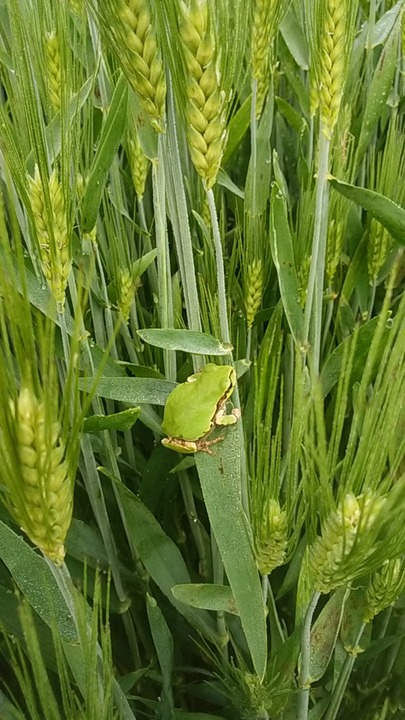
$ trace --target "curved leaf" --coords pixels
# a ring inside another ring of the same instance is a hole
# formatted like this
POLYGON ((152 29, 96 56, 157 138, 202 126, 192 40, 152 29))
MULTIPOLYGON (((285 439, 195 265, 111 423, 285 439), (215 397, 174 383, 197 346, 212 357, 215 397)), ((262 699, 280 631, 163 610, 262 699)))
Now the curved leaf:
POLYGON ((383 225, 394 238, 403 245, 405 245, 405 209, 400 206, 387 197, 368 189, 355 186, 341 181, 336 178, 330 177, 330 185, 341 194, 364 208, 383 225))
POLYGON ((186 564, 179 550, 173 541, 166 535, 153 515, 139 499, 122 484, 118 483, 116 485, 118 492, 121 497, 128 528, 140 557, 148 572, 154 581, 171 602, 190 624, 215 643, 217 639, 214 621, 206 611, 193 609, 176 600, 171 591, 172 587, 179 584, 190 583, 190 578, 186 564))
POLYGON ((62 638, 69 642, 75 642, 78 638, 75 626, 70 616, 69 611, 49 567, 44 559, 39 555, 20 537, 0 520, 0 557, 11 573, 16 584, 23 593, 33 608, 50 628, 55 623, 62 638))
POLYGON ((298 22, 295 14, 290 6, 280 25, 280 30, 284 40, 291 54, 300 68, 303 70, 308 70, 309 64, 309 55, 307 42, 300 24, 298 22))
POLYGON ((317 619, 311 631, 310 677, 311 683, 320 680, 326 671, 335 647, 342 619, 345 602, 349 594, 348 588, 339 588, 332 596, 322 610, 317 619))
MULTIPOLYGON (((102 397, 114 400, 128 403, 135 406, 142 404, 164 405, 169 394, 177 384, 169 381, 149 378, 109 377, 102 377, 97 383, 96 394, 102 397)), ((91 391, 96 378, 89 377, 79 380, 79 389, 91 391)))
POLYGON ((212 336, 201 332, 182 329, 169 329, 151 328, 153 329, 140 330, 136 331, 143 341, 151 345, 165 349, 181 351, 201 355, 213 355, 215 356, 228 355, 233 348, 229 345, 225 346, 218 340, 212 336))
MULTIPOLYGON (((359 328, 356 343, 356 348, 353 360, 352 373, 352 383, 360 379, 362 375, 373 338, 378 326, 379 318, 377 317, 372 319, 359 328)), ((352 341, 352 334, 341 342, 329 356, 322 369, 321 374, 321 380, 323 396, 326 397, 331 390, 338 381, 341 371, 342 363, 345 353, 345 349, 352 341)), ((389 333, 389 329, 387 325, 384 330, 385 339, 389 333)), ((383 341, 380 347, 379 358, 383 351, 383 341)))
POLYGON ((173 717, 174 709, 172 686, 173 660, 173 638, 165 619, 155 599, 149 594, 147 594, 147 603, 146 608, 152 636, 162 674, 162 696, 160 704, 161 717, 165 717, 169 718, 173 717))
POLYGON ((250 94, 230 120, 228 127, 229 134, 222 160, 223 164, 227 162, 242 140, 250 125, 251 109, 251 104, 252 96, 250 94))
POLYGON ((226 612, 237 615, 239 614, 234 599, 231 588, 228 586, 212 584, 197 583, 177 585, 172 588, 173 597, 190 606, 210 610, 226 612))
POLYGON ((85 419, 83 430, 85 432, 96 432, 104 430, 118 430, 125 431, 131 429, 138 418, 140 413, 140 407, 135 408, 131 408, 118 413, 106 415, 94 415, 85 419))
POLYGON ((390 34, 382 50, 371 84, 368 88, 366 106, 363 114, 360 134, 357 145, 355 160, 357 167, 368 148, 377 124, 385 106, 393 81, 397 61, 400 24, 398 21, 390 34))
POLYGON ((403 0, 398 0, 398 2, 391 8, 385 12, 382 16, 375 24, 373 31, 371 46, 373 48, 380 44, 383 45, 394 26, 400 12, 403 6, 403 0))

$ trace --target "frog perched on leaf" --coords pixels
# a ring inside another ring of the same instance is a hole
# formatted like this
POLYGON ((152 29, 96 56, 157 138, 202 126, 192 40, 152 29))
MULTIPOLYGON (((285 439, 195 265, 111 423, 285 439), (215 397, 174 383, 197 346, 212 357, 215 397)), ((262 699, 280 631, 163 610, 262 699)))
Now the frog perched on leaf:
POLYGON ((162 439, 162 445, 182 453, 193 453, 199 451, 210 452, 210 446, 222 440, 223 436, 210 440, 208 436, 216 427, 230 425, 236 423, 240 415, 239 409, 233 409, 230 414, 226 414, 226 404, 232 394, 236 384, 236 373, 232 366, 220 366, 209 362, 203 369, 187 378, 186 382, 179 384, 169 395, 166 402, 161 430, 169 437, 162 439))

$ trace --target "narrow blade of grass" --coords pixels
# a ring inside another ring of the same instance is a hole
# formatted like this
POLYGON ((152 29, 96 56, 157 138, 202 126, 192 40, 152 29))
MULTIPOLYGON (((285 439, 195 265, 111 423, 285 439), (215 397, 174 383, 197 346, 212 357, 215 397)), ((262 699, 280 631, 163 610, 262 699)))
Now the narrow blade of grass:
POLYGON ((214 337, 201 332, 191 331, 183 329, 153 329, 139 330, 138 334, 144 342, 154 346, 170 350, 176 350, 201 355, 211 355, 215 356, 228 355, 232 347, 223 344, 214 337))
POLYGON ((122 138, 126 122, 127 88, 127 83, 125 78, 122 74, 115 89, 107 119, 103 127, 97 150, 83 199, 82 210, 82 229, 83 233, 89 233, 95 225, 103 191, 109 169, 122 138))

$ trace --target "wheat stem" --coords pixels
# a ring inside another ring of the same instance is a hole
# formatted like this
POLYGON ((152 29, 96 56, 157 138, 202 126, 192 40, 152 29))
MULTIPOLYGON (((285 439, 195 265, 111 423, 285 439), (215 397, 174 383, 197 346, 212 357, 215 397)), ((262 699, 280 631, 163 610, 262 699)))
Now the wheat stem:
MULTIPOLYGON (((169 126, 167 135, 168 155, 168 161, 165 166, 167 174, 167 192, 169 208, 174 234, 178 259, 184 292, 185 305, 188 323, 188 327, 192 330, 201 331, 200 305, 197 288, 193 246, 188 217, 188 211, 179 148, 175 109, 172 86, 169 84, 168 107, 169 126)), ((195 371, 201 368, 202 356, 195 356, 193 362, 195 371)), ((210 214, 207 200, 206 205, 210 214)))
MULTIPOLYGON (((323 720, 335 720, 344 696, 357 656, 354 654, 348 654, 342 667, 337 681, 333 689, 331 700, 323 720)), ((359 646, 362 635, 363 635, 366 624, 362 623, 359 629, 356 639, 356 645, 359 646)))
POLYGON ((297 714, 297 720, 308 720, 310 681, 310 662, 311 640, 311 630, 312 620, 321 592, 315 591, 312 596, 306 612, 301 635, 301 666, 299 676, 299 688, 297 714))
MULTIPOLYGON (((159 316, 162 328, 169 328, 174 326, 170 265, 166 219, 166 206, 165 173, 164 154, 162 144, 162 139, 160 135, 158 143, 158 158, 152 165, 153 204, 155 221, 155 233, 157 253, 157 262, 159 285, 159 294, 158 298, 159 316)), ((174 350, 164 349, 164 356, 165 374, 167 379, 176 380, 176 363, 174 350)))
POLYGON ((314 231, 313 238, 311 264, 306 300, 304 326, 304 348, 310 341, 314 374, 319 373, 321 339, 323 295, 325 260, 327 236, 327 223, 329 199, 329 189, 327 180, 329 161, 330 142, 325 133, 321 132, 319 149, 314 231))
POLYGON ((212 230, 216 258, 217 284, 219 308, 221 335, 221 340, 224 345, 230 345, 231 343, 228 319, 224 265, 222 245, 216 209, 214 195, 212 189, 207 189, 207 199, 209 204, 212 230))

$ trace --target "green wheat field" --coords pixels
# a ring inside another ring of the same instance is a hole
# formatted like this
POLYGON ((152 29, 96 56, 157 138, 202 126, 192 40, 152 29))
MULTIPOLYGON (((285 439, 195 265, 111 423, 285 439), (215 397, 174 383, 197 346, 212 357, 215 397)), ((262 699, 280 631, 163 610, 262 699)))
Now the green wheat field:
POLYGON ((398 720, 405 717, 405 92, 405 0, 0 0, 0 720, 398 720))

